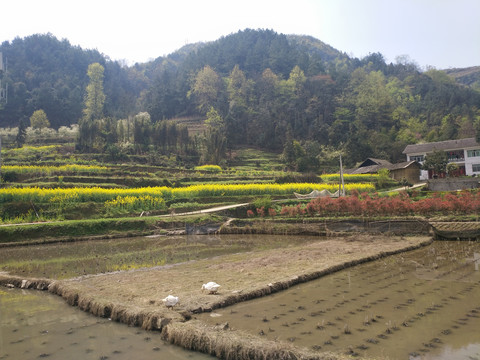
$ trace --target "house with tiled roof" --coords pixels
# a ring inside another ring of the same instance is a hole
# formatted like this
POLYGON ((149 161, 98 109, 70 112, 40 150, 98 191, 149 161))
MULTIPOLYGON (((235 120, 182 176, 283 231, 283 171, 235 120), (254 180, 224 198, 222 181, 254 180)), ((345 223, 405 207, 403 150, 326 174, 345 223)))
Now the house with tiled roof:
MULTIPOLYGON (((419 144, 407 145, 403 152, 406 156, 408 161, 416 161, 422 165, 427 155, 436 151, 445 151, 449 162, 458 164, 457 175, 468 175, 466 176, 480 175, 480 145, 475 138, 465 138, 463 139, 451 140, 419 144)), ((437 176, 441 177, 445 174, 435 174, 430 170, 421 170, 420 180, 427 180, 437 176)))
POLYGON ((344 173, 355 174, 371 174, 379 172, 377 171, 383 168, 387 168, 392 165, 389 161, 381 159, 369 158, 359 164, 357 168, 344 171, 346 172, 344 173))
POLYGON ((390 171, 390 176, 394 179, 398 181, 406 180, 410 183, 414 184, 419 182, 420 174, 420 169, 421 165, 415 161, 409 161, 393 164, 386 160, 372 158, 368 158, 360 164, 354 169, 346 170, 345 173, 352 174, 373 174, 378 173, 379 170, 385 168, 390 171))

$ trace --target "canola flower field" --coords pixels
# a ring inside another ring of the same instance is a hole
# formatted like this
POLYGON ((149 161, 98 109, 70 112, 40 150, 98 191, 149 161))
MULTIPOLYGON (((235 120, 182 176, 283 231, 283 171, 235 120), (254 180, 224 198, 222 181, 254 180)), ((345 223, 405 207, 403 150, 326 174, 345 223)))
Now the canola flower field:
MULTIPOLYGON (((233 201, 231 197, 237 197, 241 203, 246 199, 270 197, 290 199, 294 198, 294 193, 307 194, 314 190, 327 190, 333 193, 339 189, 340 174, 328 174, 318 175, 322 183, 314 181, 305 183, 277 183, 276 179, 286 175, 282 172, 236 168, 223 169, 217 165, 204 165, 195 167, 195 177, 201 178, 206 175, 205 181, 185 181, 183 186, 178 184, 172 185, 156 179, 161 175, 170 181, 172 172, 154 168, 141 172, 129 169, 124 181, 120 180, 120 186, 105 186, 111 184, 116 185, 121 177, 110 179, 111 174, 116 171, 116 165, 105 164, 90 160, 86 163, 69 154, 71 149, 57 145, 25 146, 21 148, 2 149, 2 158, 8 160, 2 167, 2 178, 7 186, 0 188, 0 222, 25 222, 43 219, 63 219, 99 217, 115 217, 152 210, 161 212, 176 208, 180 204, 201 208, 209 204, 220 204, 233 201), (58 176, 58 180, 44 179, 36 186, 28 185, 27 180, 34 184, 40 176, 53 176, 58 176), (71 176, 79 173, 80 177, 63 182, 64 176, 71 176), (38 158, 46 161, 38 164, 38 158), (215 174, 215 182, 210 178, 215 174)), ((371 193, 375 191, 377 175, 345 175, 345 192, 371 193)))
MULTIPOLYGON (((379 175, 377 174, 345 174, 343 175, 345 184, 346 183, 361 182, 374 182, 378 181, 379 175)), ((319 177, 325 182, 340 182, 341 180, 340 174, 323 174, 319 177)))
MULTIPOLYGON (((15 188, 8 188, 0 189, 0 202, 25 201, 42 202, 86 202, 90 201, 97 202, 111 201, 123 197, 141 197, 149 196, 169 200, 183 198, 217 197, 228 196, 257 196, 270 195, 274 196, 285 195, 291 196, 294 192, 306 194, 314 190, 327 190, 334 193, 339 188, 338 184, 289 183, 291 184, 206 184, 175 188, 165 187, 150 187, 123 189, 111 189, 95 187, 85 188, 59 188, 53 189, 33 187, 15 188)), ((346 191, 370 192, 375 190, 374 184, 369 183, 345 184, 346 191)))

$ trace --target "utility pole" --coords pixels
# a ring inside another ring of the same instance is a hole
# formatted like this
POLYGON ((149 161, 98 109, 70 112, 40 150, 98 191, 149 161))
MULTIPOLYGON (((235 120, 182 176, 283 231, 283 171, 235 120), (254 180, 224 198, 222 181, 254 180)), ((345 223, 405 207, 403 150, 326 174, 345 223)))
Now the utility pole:
POLYGON ((340 177, 341 181, 339 185, 339 196, 345 196, 345 188, 344 181, 343 170, 342 157, 340 154, 340 177))

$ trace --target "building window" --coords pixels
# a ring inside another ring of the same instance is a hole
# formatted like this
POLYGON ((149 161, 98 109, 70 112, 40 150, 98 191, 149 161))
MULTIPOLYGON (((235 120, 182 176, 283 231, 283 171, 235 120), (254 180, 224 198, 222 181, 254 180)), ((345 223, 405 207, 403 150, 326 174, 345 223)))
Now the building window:
POLYGON ((410 159, 411 161, 422 162, 424 161, 424 155, 413 155, 415 156, 410 156, 410 159))
POLYGON ((467 156, 470 157, 480 157, 480 149, 475 149, 473 150, 468 150, 467 152, 467 156))
POLYGON ((475 172, 480 172, 480 164, 472 164, 472 171, 475 172))

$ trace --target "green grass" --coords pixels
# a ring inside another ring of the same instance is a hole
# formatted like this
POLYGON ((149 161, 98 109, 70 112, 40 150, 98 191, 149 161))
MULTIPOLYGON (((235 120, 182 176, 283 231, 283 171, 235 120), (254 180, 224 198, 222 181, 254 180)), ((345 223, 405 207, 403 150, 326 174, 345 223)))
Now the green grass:
POLYGON ((224 216, 200 214, 202 215, 194 215, 184 216, 179 219, 172 217, 145 216, 141 217, 128 217, 109 219, 69 220, 17 225, 0 226, 0 243, 11 243, 48 242, 52 240, 67 241, 89 237, 111 236, 147 235, 155 232, 160 233, 168 231, 172 229, 184 228, 186 223, 201 224, 205 222, 209 223, 216 222, 220 223, 225 221, 224 216))
POLYGON ((232 161, 232 166, 238 171, 279 171, 283 169, 284 165, 281 163, 279 154, 262 150, 249 148, 242 148, 234 151, 235 155, 232 161))

